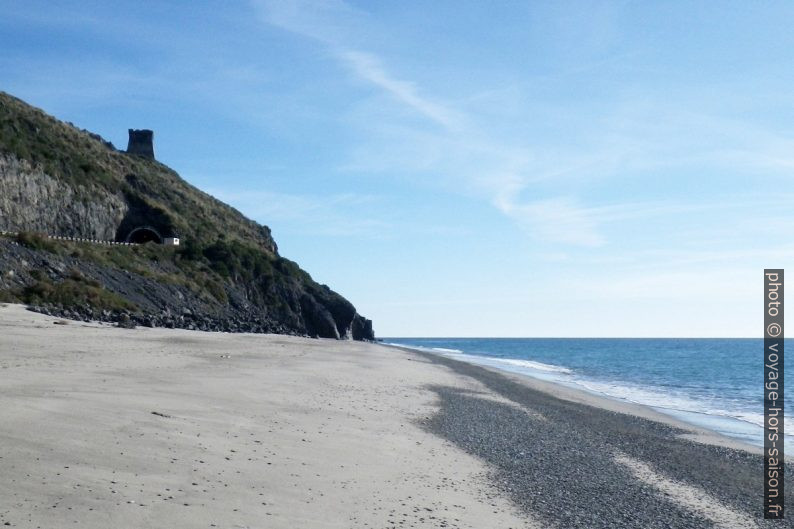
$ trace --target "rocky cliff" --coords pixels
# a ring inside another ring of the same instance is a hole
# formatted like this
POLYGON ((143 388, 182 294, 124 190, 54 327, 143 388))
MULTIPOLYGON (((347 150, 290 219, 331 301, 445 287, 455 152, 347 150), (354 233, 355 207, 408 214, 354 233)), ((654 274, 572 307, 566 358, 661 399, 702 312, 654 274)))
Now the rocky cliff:
POLYGON ((337 338, 374 339, 371 322, 358 314, 352 304, 326 286, 318 284, 295 263, 280 256, 269 229, 185 182, 176 172, 152 159, 121 152, 96 135, 60 121, 0 91, 0 230, 24 233, 0 240, 0 299, 26 302, 49 312, 75 317, 130 321, 150 325, 299 334, 337 338), (179 236, 184 243, 177 248, 160 245, 112 246, 54 240, 41 235, 124 241, 143 226, 164 237, 179 236))
POLYGON ((28 160, 20 160, 14 154, 0 153, 0 228, 9 231, 33 231, 56 235, 105 240, 115 240, 116 229, 130 209, 121 193, 114 194, 104 190, 89 190, 83 185, 67 183, 44 172, 39 165, 34 165, 28 160))

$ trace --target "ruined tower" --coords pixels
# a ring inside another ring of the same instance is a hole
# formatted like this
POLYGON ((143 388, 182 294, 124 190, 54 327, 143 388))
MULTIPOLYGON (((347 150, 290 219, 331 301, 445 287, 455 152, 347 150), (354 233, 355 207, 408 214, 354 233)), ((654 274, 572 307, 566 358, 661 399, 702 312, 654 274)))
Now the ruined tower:
POLYGON ((147 158, 154 159, 153 140, 153 131, 145 129, 140 130, 132 129, 128 129, 129 137, 127 153, 139 155, 147 158))

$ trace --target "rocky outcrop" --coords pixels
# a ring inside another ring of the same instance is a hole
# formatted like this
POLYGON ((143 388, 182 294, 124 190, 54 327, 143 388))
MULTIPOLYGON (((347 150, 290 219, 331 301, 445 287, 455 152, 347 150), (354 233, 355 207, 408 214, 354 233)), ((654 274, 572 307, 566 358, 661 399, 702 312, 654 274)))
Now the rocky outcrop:
POLYGON ((336 339, 340 339, 340 334, 333 316, 327 308, 319 303, 313 296, 304 292, 300 299, 301 312, 306 326, 307 333, 312 336, 323 336, 332 337, 336 339))
POLYGON ((355 314, 351 327, 351 337, 355 340, 374 340, 375 338, 372 321, 358 314, 355 314))
POLYGON ((33 303, 33 310, 69 319, 114 322, 122 326, 136 326, 178 328, 207 331, 272 333, 341 339, 374 340, 371 323, 354 313, 350 328, 340 335, 334 315, 311 294, 304 292, 296 285, 282 294, 284 298, 298 298, 299 311, 287 317, 260 304, 252 303, 243 285, 224 285, 224 295, 228 301, 220 303, 203 293, 176 282, 160 282, 154 277, 176 273, 173 264, 166 262, 153 263, 145 275, 100 264, 75 257, 26 247, 6 238, 0 238, 0 294, 18 293, 42 283, 57 284, 77 276, 84 282, 96 284, 130 302, 135 308, 107 309, 99 308, 89 303, 33 303))
POLYGON ((36 231, 55 235, 114 241, 116 228, 130 209, 121 195, 114 195, 104 190, 66 184, 46 173, 26 160, 19 160, 13 155, 0 153, 0 230, 11 231, 36 231))

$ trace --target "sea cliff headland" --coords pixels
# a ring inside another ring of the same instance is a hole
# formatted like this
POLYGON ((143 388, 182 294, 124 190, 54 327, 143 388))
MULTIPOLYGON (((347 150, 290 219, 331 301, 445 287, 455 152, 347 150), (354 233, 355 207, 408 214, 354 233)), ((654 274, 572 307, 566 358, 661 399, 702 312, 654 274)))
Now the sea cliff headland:
POLYGON ((172 169, 153 158, 152 131, 131 130, 129 151, 120 151, 99 136, 59 120, 13 96, 0 91, 0 301, 24 303, 46 313, 77 320, 123 321, 146 326, 241 332, 260 332, 359 340, 374 340, 373 322, 358 313, 352 303, 326 285, 318 283, 296 263, 280 255, 270 229, 186 182, 172 169))

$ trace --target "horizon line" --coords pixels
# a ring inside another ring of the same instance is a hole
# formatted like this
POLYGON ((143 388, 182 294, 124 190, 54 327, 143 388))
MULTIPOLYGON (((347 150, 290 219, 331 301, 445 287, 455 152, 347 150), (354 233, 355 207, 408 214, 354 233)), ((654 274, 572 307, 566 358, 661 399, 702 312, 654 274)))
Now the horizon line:
POLYGON ((376 337, 376 341, 387 339, 573 339, 673 339, 764 339, 762 336, 727 337, 723 336, 700 337, 694 336, 580 336, 582 337, 570 336, 387 336, 385 337, 376 337))

